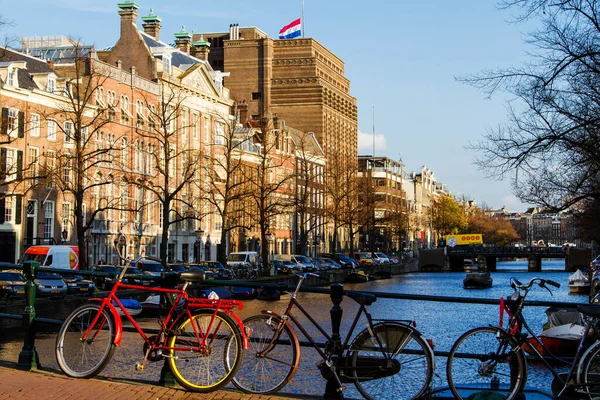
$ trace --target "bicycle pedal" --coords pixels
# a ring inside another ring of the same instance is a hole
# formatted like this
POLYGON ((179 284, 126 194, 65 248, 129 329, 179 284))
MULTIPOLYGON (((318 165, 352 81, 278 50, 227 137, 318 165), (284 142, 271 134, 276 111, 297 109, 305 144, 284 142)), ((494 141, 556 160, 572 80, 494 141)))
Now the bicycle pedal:
POLYGON ((344 385, 340 386, 339 386, 337 390, 337 392, 343 392, 346 388, 346 386, 344 385))
POLYGON ((145 367, 145 363, 139 362, 137 362, 135 366, 135 369, 138 371, 144 371, 145 367))

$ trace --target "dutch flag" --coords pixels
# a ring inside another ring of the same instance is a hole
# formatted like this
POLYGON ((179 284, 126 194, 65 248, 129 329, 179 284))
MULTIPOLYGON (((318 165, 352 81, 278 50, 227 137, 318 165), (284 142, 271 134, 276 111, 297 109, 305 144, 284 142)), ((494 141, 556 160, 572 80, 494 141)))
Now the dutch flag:
POLYGON ((301 21, 300 17, 289 24, 285 26, 280 30, 279 35, 279 39, 290 39, 295 38, 301 36, 301 21))

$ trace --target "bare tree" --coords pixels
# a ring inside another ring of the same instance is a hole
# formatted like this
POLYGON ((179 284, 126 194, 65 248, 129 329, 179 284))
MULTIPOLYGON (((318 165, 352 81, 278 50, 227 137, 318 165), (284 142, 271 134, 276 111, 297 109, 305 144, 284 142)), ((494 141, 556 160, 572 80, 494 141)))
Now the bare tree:
POLYGON ((503 90, 517 100, 507 103, 509 122, 489 131, 481 141, 469 147, 480 152, 476 163, 492 176, 500 177, 513 173, 513 189, 521 200, 557 209, 564 209, 584 199, 600 197, 600 163, 597 156, 600 143, 600 93, 597 86, 600 81, 600 3, 596 0, 567 0, 563 1, 537 0, 502 0, 499 5, 504 9, 517 10, 516 22, 537 18, 541 27, 528 35, 528 43, 532 46, 531 61, 518 67, 483 72, 478 75, 458 79, 481 89, 489 96, 503 90))
POLYGON ((202 202, 207 203, 214 211, 214 216, 219 220, 221 227, 220 244, 217 248, 217 261, 226 262, 230 234, 237 229, 249 230, 252 226, 252 221, 246 211, 238 206, 244 204, 251 189, 245 169, 250 167, 253 162, 246 159, 242 156, 244 146, 253 146, 255 132, 251 129, 246 129, 237 123, 233 115, 218 115, 216 121, 214 138, 202 156, 204 178, 201 183, 202 202))
POLYGON ((270 237, 276 228, 275 222, 278 217, 290 215, 294 205, 293 186, 295 180, 294 165, 294 159, 289 152, 283 151, 284 143, 291 140, 288 134, 288 128, 282 125, 281 121, 276 117, 266 116, 260 119, 260 130, 258 134, 261 147, 260 152, 257 157, 257 163, 254 169, 247 169, 246 178, 254 187, 248 194, 247 200, 250 204, 249 210, 252 210, 251 217, 259 230, 262 245, 261 250, 261 257, 263 261, 266 275, 270 272, 270 266, 268 262, 270 237))
MULTIPOLYGON (((97 216, 117 207, 113 199, 103 190, 114 183, 115 177, 107 172, 111 165, 115 150, 114 140, 104 141, 102 146, 95 146, 95 140, 104 135, 103 131, 111 122, 107 116, 108 106, 96 101, 98 89, 110 78, 110 70, 103 67, 92 59, 90 53, 73 40, 74 63, 66 65, 57 65, 54 70, 61 78, 63 99, 58 101, 55 108, 44 108, 40 110, 41 117, 55 126, 57 135, 64 140, 64 147, 57 149, 56 154, 46 153, 45 174, 50 178, 48 184, 54 185, 67 199, 71 197, 74 203, 75 233, 79 249, 81 269, 87 269, 87 256, 85 236, 97 216), (94 199, 93 205, 86 215, 83 210, 87 199, 94 199)), ((34 177, 36 174, 33 165, 29 165, 34 177)), ((63 220, 70 219, 70 215, 63 215, 63 220)))
POLYGON ((183 224, 188 223, 186 231, 193 230, 192 222, 203 217, 195 212, 194 188, 198 177, 200 150, 190 145, 188 133, 197 121, 191 121, 184 106, 186 97, 182 90, 169 82, 161 81, 159 85, 158 103, 154 104, 154 98, 145 98, 143 107, 146 112, 146 119, 140 109, 136 113, 136 133, 139 139, 133 144, 134 160, 133 170, 125 175, 125 179, 137 189, 134 201, 134 223, 139 236, 143 234, 143 222, 151 209, 158 205, 161 211, 161 240, 159 253, 162 264, 167 265, 169 233, 172 229, 181 230, 183 224))

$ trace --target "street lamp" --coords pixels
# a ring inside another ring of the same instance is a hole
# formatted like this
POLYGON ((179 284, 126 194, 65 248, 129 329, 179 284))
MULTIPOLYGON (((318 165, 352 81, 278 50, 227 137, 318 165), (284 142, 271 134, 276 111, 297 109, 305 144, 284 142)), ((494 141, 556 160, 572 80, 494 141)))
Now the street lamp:
POLYGON ((61 233, 62 241, 64 243, 65 243, 67 239, 68 235, 68 232, 66 228, 65 227, 61 233))

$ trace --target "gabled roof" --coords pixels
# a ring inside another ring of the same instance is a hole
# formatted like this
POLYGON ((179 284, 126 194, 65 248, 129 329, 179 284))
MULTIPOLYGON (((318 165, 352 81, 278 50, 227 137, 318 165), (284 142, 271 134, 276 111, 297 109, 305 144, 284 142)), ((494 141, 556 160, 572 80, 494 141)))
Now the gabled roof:
POLYGON ((210 69, 209 63, 192 56, 179 50, 171 45, 156 39, 143 31, 139 30, 140 33, 147 46, 148 46, 155 56, 162 56, 162 54, 167 53, 171 56, 171 65, 185 70, 194 65, 199 63, 204 64, 210 69))
POLYGON ((33 75, 42 74, 53 74, 54 71, 47 62, 41 60, 31 56, 12 50, 5 48, 0 48, 0 62, 10 63, 13 62, 25 62, 26 69, 19 69, 17 74, 18 82, 18 86, 21 88, 33 90, 34 89, 40 89, 33 79, 33 75))

